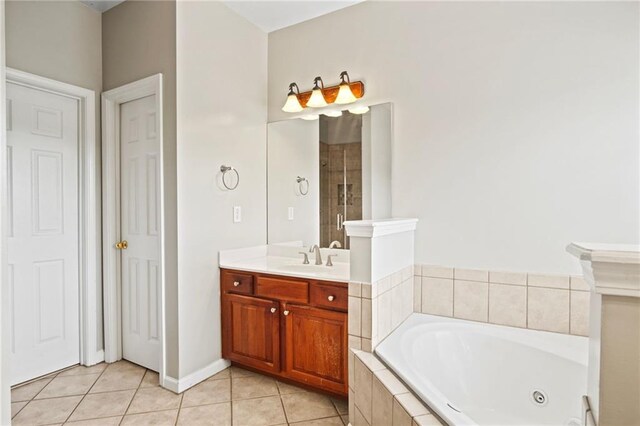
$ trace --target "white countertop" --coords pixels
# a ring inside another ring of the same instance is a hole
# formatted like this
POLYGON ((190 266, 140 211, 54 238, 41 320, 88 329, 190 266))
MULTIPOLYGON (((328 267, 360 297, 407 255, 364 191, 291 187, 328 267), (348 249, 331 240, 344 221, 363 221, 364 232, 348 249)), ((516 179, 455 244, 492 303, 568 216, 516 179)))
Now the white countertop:
POLYGON ((322 249, 322 259, 326 264, 326 255, 330 253, 339 253, 333 258, 333 266, 319 265, 314 265, 315 257, 314 253, 308 253, 310 264, 303 264, 303 256, 296 252, 308 250, 302 247, 291 247, 291 255, 283 255, 282 248, 277 249, 277 253, 271 254, 265 246, 226 251, 220 251, 219 262, 220 268, 230 269, 258 273, 262 273, 327 281, 348 282, 350 275, 350 264, 339 259, 348 260, 348 253, 344 251, 322 249))

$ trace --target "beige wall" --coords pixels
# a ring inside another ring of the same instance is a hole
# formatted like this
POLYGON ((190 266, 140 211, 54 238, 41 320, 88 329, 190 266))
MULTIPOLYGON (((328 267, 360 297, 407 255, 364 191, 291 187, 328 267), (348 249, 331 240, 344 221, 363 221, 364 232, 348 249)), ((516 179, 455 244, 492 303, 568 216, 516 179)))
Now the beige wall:
POLYGON ((219 2, 184 2, 177 5, 177 98, 178 140, 177 144, 179 281, 180 285, 180 378, 218 362, 221 356, 218 251, 266 243, 266 125, 267 35, 219 2), (236 166, 240 175, 239 187, 233 191, 223 190, 219 182, 221 164, 236 166), (242 206, 242 223, 232 223, 232 206, 242 206))
POLYGON ((392 196, 394 217, 419 217, 416 239, 416 262, 469 268, 562 274, 579 274, 578 265, 564 251, 569 241, 606 241, 637 244, 640 233, 639 86, 639 3, 605 2, 366 2, 269 34, 269 122, 291 117, 281 110, 289 82, 297 82, 303 90, 310 90, 314 76, 321 75, 327 84, 337 84, 340 71, 348 70, 352 80, 364 79, 367 103, 394 102, 394 122, 392 196))
POLYGON ((628 426, 637 425, 640 417, 640 297, 602 296, 601 338, 600 391, 599 407, 595 407, 598 413, 598 424, 602 426, 628 426))
POLYGON ((101 14, 77 1, 6 1, 6 56, 7 66, 96 91, 98 101, 102 87, 101 14))
MULTIPOLYGON (((95 91, 96 107, 96 164, 100 167, 101 162, 100 133, 100 94, 102 90, 101 14, 76 1, 6 1, 6 63, 8 67, 89 89, 95 91)), ((102 290, 100 281, 96 294, 98 311, 97 316, 98 349, 103 349, 102 304, 102 290)), ((96 184, 100 189, 100 178, 96 184)), ((98 217, 98 227, 100 227, 100 217, 98 217)), ((97 230, 99 240, 101 233, 97 230)))
POLYGON ((178 290, 177 267, 176 152, 176 1, 127 1, 102 14, 103 75, 104 91, 159 73, 163 73, 163 137, 165 208, 165 226, 164 231, 166 264, 165 291, 166 339, 165 344, 167 352, 166 367, 166 375, 178 379, 178 290))

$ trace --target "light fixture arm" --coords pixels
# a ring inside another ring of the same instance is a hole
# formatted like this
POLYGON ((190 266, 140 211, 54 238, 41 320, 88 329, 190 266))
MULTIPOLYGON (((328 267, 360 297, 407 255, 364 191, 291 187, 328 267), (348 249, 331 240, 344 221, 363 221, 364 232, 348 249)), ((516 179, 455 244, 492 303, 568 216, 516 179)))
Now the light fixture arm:
POLYGON ((319 76, 318 76, 314 78, 314 86, 313 90, 320 89, 324 90, 324 86, 322 78, 319 76), (319 82, 321 87, 318 86, 318 82, 319 82))
POLYGON ((292 82, 289 86, 289 91, 288 95, 299 95, 300 93, 298 85, 294 82, 292 82), (295 87, 295 91, 294 93, 294 89, 295 87))
POLYGON ((347 71, 342 71, 339 77, 341 80, 341 84, 347 83, 345 84, 351 84, 349 75, 348 75, 347 71), (346 82, 345 80, 346 77, 346 82))

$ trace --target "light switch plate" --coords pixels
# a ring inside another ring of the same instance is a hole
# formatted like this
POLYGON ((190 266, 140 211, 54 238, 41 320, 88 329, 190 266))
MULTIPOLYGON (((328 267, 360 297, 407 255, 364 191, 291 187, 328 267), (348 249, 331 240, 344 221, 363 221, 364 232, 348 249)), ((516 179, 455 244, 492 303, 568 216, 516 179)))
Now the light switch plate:
POLYGON ((233 209, 233 222, 236 223, 240 223, 242 220, 242 213, 241 206, 234 206, 233 209))
POLYGON ((288 220, 290 221, 294 220, 294 208, 292 207, 288 207, 288 220))

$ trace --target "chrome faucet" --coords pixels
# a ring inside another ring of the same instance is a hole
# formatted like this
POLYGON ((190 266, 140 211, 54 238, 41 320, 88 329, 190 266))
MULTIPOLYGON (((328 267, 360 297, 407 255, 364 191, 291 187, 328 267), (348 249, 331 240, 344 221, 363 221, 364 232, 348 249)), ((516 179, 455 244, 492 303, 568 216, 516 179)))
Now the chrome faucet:
POLYGON ((321 248, 317 245, 313 245, 310 250, 310 252, 314 252, 315 254, 315 265, 322 265, 322 259, 320 249, 321 248))
POLYGON ((342 248, 341 242, 336 240, 331 242, 328 248, 330 249, 337 248, 342 248))

